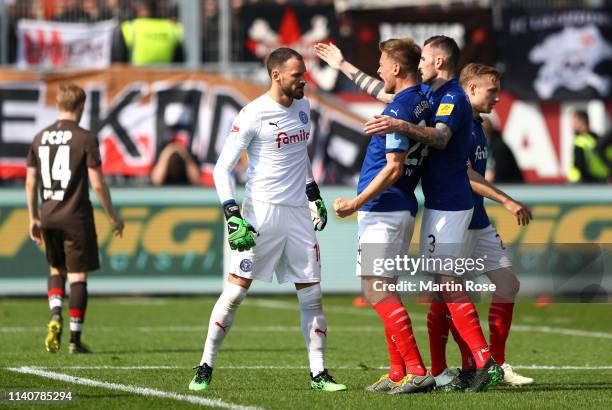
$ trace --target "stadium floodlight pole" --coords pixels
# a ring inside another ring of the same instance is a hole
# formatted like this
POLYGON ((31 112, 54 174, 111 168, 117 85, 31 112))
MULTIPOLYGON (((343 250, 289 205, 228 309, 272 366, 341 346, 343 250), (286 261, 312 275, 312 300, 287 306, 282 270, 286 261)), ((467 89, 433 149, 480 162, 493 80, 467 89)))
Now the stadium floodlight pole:
POLYGON ((220 0, 218 5, 219 9, 218 11, 220 16, 219 21, 219 63, 220 72, 225 73, 229 72, 230 66, 231 29, 231 19, 230 0, 220 0))
POLYGON ((188 68, 195 69, 199 66, 201 55, 201 19, 202 17, 199 8, 199 2, 188 0, 179 0, 179 17, 184 29, 184 40, 186 51, 186 63, 188 68))

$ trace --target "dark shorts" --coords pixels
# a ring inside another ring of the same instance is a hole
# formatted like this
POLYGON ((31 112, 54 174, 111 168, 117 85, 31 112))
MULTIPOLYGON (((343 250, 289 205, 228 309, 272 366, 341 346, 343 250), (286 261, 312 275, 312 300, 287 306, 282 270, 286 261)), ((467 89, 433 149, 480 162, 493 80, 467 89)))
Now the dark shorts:
POLYGON ((65 268, 69 273, 88 272, 99 269, 99 254, 95 226, 92 224, 88 229, 76 230, 50 229, 44 228, 42 231, 45 247, 47 260, 50 266, 57 268, 65 268))

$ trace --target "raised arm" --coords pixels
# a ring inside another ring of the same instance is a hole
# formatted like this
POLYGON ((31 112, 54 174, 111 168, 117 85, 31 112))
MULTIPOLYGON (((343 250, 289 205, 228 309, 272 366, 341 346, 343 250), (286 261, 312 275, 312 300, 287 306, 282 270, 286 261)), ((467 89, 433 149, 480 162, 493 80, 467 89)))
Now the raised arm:
POLYGON ((332 43, 328 44, 324 43, 318 43, 314 45, 317 56, 331 67, 339 70, 358 86, 362 91, 384 103, 388 103, 393 102, 394 94, 389 94, 384 92, 384 85, 382 81, 368 75, 344 59, 343 55, 340 49, 332 43))

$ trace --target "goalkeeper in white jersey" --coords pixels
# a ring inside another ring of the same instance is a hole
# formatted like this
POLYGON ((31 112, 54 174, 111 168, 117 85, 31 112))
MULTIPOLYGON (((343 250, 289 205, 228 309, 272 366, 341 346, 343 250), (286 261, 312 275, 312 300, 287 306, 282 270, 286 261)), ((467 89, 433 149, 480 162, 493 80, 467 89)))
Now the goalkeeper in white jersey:
POLYGON ((327 220, 327 211, 313 177, 307 150, 311 129, 309 101, 304 97, 306 69, 301 55, 290 48, 279 48, 271 53, 266 64, 272 82, 269 90, 242 109, 236 118, 214 170, 214 182, 226 216, 231 254, 230 274, 222 292, 211 313, 202 359, 189 386, 190 390, 206 390, 210 384, 217 354, 226 335, 230 329, 237 309, 244 299, 253 279, 271 282, 275 272, 279 283, 294 282, 301 311, 301 326, 309 357, 311 376, 311 388, 326 391, 346 390, 346 386, 335 382, 325 368, 324 354, 328 328, 323 314, 320 282, 320 251, 314 230, 323 230, 327 220), (231 172, 246 148, 248 159, 247 183, 241 212, 236 202, 231 172))

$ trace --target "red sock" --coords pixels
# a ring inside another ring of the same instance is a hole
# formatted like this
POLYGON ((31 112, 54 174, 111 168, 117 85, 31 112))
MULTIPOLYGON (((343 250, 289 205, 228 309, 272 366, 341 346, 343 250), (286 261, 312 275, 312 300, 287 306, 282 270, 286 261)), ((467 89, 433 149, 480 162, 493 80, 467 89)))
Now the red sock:
POLYGON ((426 374, 426 370, 413 334, 411 322, 408 314, 398 296, 394 294, 389 294, 382 300, 373 306, 381 318, 386 326, 390 331, 396 346, 406 366, 406 370, 411 374, 421 376, 426 374))
POLYGON ((461 337, 459 333, 453 323, 449 314, 449 325, 452 335, 458 346, 460 350, 462 362, 462 370, 468 370, 475 369, 475 360, 467 344, 461 337))
POLYGON ((482 368, 491 356, 489 349, 481 328, 478 314, 474 305, 465 291, 456 291, 452 292, 445 292, 445 300, 448 301, 447 306, 452 318, 453 323, 462 339, 466 342, 475 360, 477 368, 482 368))
POLYGON ((392 334, 389 328, 385 327, 386 338, 388 346, 389 355, 390 361, 390 369, 388 374, 390 379, 395 382, 399 381, 406 376, 406 370, 403 358, 400 354, 394 341, 393 340, 392 334))
POLYGON ((490 346, 492 356, 499 365, 503 364, 505 361, 505 347, 509 332, 512 320, 514 303, 502 298, 495 294, 494 293, 492 302, 489 311, 490 346))
POLYGON ((446 305, 444 303, 432 302, 427 317, 427 323, 430 346, 431 366, 430 371, 433 376, 437 376, 443 372, 447 367, 446 356, 446 347, 448 336, 448 322, 446 317, 447 311, 446 305))

